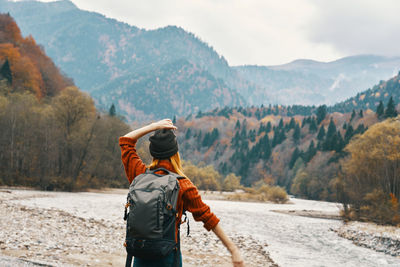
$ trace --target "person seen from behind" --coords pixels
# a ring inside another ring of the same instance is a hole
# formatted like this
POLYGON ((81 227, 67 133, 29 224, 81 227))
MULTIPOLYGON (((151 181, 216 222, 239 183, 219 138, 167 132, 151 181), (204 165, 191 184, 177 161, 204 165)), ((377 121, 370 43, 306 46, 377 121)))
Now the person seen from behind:
MULTIPOLYGON (((197 189, 188 177, 183 173, 176 137, 173 131, 177 129, 170 119, 164 119, 132 131, 119 139, 119 143, 121 148, 121 157, 129 183, 132 183, 136 176, 145 173, 147 169, 154 170, 160 168, 164 168, 183 177, 183 179, 179 179, 179 190, 177 204, 176 234, 180 234, 178 230, 181 223, 181 218, 184 210, 191 212, 196 221, 202 221, 207 231, 212 230, 215 234, 222 242, 231 254, 233 267, 244 267, 244 262, 238 248, 224 232, 219 223, 217 216, 210 211, 210 207, 203 202, 197 189), (137 153, 136 146, 138 139, 151 132, 155 133, 149 138, 150 142, 149 150, 153 158, 152 163, 148 166, 145 165, 137 153)), ((182 261, 180 248, 161 259, 146 259, 134 257, 134 267, 151 266, 182 266, 182 261)), ((179 237, 176 237, 177 242, 179 243, 179 237)))

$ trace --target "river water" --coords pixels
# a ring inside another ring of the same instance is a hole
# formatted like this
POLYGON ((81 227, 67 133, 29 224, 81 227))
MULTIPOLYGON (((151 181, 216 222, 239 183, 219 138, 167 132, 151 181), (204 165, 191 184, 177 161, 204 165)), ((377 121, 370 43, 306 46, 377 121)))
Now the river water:
POLYGON ((330 229, 336 229, 343 225, 341 221, 336 220, 312 218, 276 213, 271 210, 310 210, 330 212, 338 212, 340 205, 333 203, 295 199, 291 199, 292 204, 285 205, 220 201, 206 201, 220 218, 222 223, 228 232, 247 233, 262 242, 268 244, 267 250, 275 262, 281 266, 396 266, 400 266, 400 259, 369 249, 356 246, 349 240, 340 237, 330 229))
MULTIPOLYGON (((271 258, 280 266, 374 266, 400 266, 400 259, 369 249, 356 246, 350 241, 340 237, 332 230, 340 227, 343 222, 336 220, 311 218, 284 214, 275 212, 272 210, 311 210, 329 212, 339 212, 340 205, 333 203, 295 199, 291 199, 292 204, 273 204, 238 202, 218 200, 204 200, 221 220, 221 225, 228 234, 240 235, 245 237, 250 236, 255 239, 261 244, 269 244, 264 249, 270 253, 271 258)), ((50 193, 45 197, 40 197, 17 201, 24 205, 41 208, 54 208, 61 209, 80 217, 99 219, 121 224, 121 218, 122 206, 125 200, 125 192, 120 194, 84 193, 50 193), (100 202, 103 209, 98 209, 100 202)), ((191 223, 192 231, 204 231, 201 223, 191 223)))

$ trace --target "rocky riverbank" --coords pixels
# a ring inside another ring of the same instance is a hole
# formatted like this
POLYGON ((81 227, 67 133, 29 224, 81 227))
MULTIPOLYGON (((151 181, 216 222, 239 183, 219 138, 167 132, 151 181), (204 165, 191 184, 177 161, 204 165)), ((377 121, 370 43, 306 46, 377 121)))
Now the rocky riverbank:
MULTIPOLYGON (((393 256, 400 257, 400 228, 392 226, 383 226, 372 223, 360 222, 348 222, 336 229, 330 229, 335 232, 340 236, 352 241, 356 245, 367 248, 393 256)), ((301 216, 313 218, 331 219, 336 220, 341 220, 341 217, 338 212, 328 212, 308 210, 272 210, 275 212, 291 215, 301 216)))
POLYGON ((400 257, 400 228, 392 226, 382 226, 371 223, 357 222, 348 222, 338 229, 331 229, 334 231, 340 236, 347 239, 351 240, 356 245, 364 247, 396 257, 400 257))
MULTIPOLYGON (((122 195, 113 193, 63 193, 1 189, 0 194, 0 261, 0 266, 123 266, 126 254, 122 245, 124 238, 125 226, 121 216, 123 211, 122 207, 124 198, 122 195), (103 210, 94 214, 96 207, 103 210), (109 219, 106 214, 110 214, 109 219), (121 197, 121 203, 118 202, 121 197), (115 198, 117 202, 115 207, 115 198)), ((182 249, 184 266, 232 266, 229 254, 212 232, 205 231, 201 224, 191 221, 191 232, 190 237, 185 237, 186 227, 182 228, 182 249)), ((240 247, 247 266, 277 266, 271 259, 267 250, 267 244, 261 244, 250 236, 246 236, 235 233, 229 233, 236 244, 240 247)))

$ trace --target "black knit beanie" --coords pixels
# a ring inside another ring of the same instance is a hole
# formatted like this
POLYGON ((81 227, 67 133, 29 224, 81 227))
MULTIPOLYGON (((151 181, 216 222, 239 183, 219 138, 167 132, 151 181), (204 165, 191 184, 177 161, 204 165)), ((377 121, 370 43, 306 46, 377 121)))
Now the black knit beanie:
POLYGON ((169 129, 161 129, 161 130, 154 131, 156 132, 149 138, 150 143, 149 147, 150 153, 153 157, 153 158, 160 159, 166 159, 172 156, 178 152, 178 146, 177 142, 176 137, 173 131, 169 129))

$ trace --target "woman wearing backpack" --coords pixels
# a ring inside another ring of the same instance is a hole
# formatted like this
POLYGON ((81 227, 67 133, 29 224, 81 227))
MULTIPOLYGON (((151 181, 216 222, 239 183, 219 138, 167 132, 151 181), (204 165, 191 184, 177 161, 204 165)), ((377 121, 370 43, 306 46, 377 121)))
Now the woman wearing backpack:
MULTIPOLYGON (((196 221, 202 221, 205 227, 209 232, 211 229, 231 253, 233 266, 238 267, 244 266, 243 260, 237 247, 225 234, 219 224, 219 219, 211 212, 209 207, 202 200, 197 189, 189 179, 183 173, 178 150, 178 146, 175 135, 172 130, 177 129, 169 119, 164 119, 135 130, 118 139, 121 149, 121 156, 128 180, 131 184, 135 177, 145 172, 147 168, 151 170, 159 168, 164 168, 186 178, 184 179, 179 179, 180 190, 178 195, 177 206, 178 218, 176 221, 176 228, 178 230, 184 208, 191 213, 196 221), (156 131, 149 139, 150 143, 149 149, 153 159, 152 163, 148 166, 144 164, 138 155, 135 148, 137 140, 147 134, 156 131)), ((158 260, 152 260, 137 258, 134 259, 134 267, 151 266, 172 266, 175 258, 179 258, 179 262, 177 266, 182 266, 180 251, 178 257, 174 253, 158 260)))

